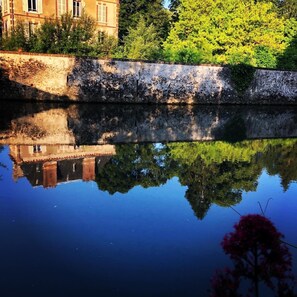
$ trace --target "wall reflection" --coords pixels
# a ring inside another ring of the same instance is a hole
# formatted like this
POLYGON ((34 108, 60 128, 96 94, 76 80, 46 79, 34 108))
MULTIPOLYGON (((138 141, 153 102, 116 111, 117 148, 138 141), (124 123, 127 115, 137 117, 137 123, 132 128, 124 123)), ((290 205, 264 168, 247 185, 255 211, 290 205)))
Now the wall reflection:
POLYGON ((91 105, 83 104, 79 105, 35 104, 7 104, 0 105, 0 144, 26 144, 30 145, 41 144, 82 144, 87 145, 125 143, 192 141, 203 141, 216 140, 239 141, 247 139, 280 138, 297 137, 297 109, 293 107, 213 106, 163 106, 141 105, 103 105, 97 104, 91 105))

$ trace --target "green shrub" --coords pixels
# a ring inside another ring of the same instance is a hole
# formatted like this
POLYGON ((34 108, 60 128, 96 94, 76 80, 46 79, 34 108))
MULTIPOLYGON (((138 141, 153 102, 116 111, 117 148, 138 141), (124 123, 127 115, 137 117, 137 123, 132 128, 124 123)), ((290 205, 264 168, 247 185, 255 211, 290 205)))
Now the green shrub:
POLYGON ((105 32, 98 32, 98 34, 96 42, 93 44, 93 48, 92 55, 95 55, 101 57, 109 58, 113 57, 117 48, 118 42, 117 38, 116 37, 107 35, 105 32))
POLYGON ((247 89, 250 85, 254 77, 255 69, 255 68, 249 65, 242 63, 238 63, 240 64, 229 65, 229 67, 231 71, 231 79, 234 84, 235 88, 239 94, 243 94, 247 89))
POLYGON ((255 56, 257 67, 270 68, 275 68, 277 64, 277 61, 276 56, 270 48, 263 46, 257 46, 255 49, 255 56))
POLYGON ((3 38, 3 48, 7 50, 12 50, 14 51, 19 50, 28 51, 29 49, 28 44, 29 38, 28 31, 24 23, 25 22, 17 22, 16 25, 9 36, 3 38))
POLYGON ((142 17, 141 17, 135 29, 130 26, 128 35, 124 37, 124 57, 131 59, 154 60, 158 59, 160 56, 160 51, 161 51, 159 38, 155 28, 152 24, 148 25, 142 17))
POLYGON ((285 51, 278 59, 277 64, 278 68, 282 69, 291 70, 297 70, 297 34, 295 38, 294 37, 290 44, 285 51))
POLYGON ((202 63, 203 60, 201 51, 200 51, 196 48, 188 48, 183 48, 177 49, 169 48, 164 50, 163 53, 163 57, 165 61, 169 62, 173 62, 191 64, 198 64, 202 63))

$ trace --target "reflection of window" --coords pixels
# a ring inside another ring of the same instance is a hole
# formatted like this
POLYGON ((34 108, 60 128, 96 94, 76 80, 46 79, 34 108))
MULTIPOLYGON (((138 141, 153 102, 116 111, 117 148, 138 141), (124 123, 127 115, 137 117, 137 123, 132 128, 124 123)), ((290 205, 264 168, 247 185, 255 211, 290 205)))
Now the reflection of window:
POLYGON ((106 4, 102 3, 99 3, 98 6, 98 22, 105 23, 107 23, 107 8, 106 4))
POLYGON ((33 12, 37 11, 37 0, 28 0, 28 11, 35 11, 33 12))
POLYGON ((42 152, 41 147, 40 145, 33 145, 33 151, 34 153, 38 153, 42 152))
POLYGON ((75 162, 73 165, 73 172, 76 172, 77 168, 77 164, 75 162))
POLYGON ((58 0, 58 15, 60 16, 66 13, 66 0, 58 0))
POLYGON ((81 2, 78 0, 73 0, 73 17, 80 17, 81 15, 81 2))

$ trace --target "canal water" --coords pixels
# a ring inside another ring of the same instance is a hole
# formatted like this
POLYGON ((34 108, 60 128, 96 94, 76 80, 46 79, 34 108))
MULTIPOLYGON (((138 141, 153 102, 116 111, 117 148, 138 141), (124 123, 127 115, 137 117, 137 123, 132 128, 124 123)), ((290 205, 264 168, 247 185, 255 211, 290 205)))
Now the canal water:
POLYGON ((297 260, 297 234, 295 225, 297 214, 297 109, 293 107, 222 107, 148 106, 27 104, 6 102, 0 104, 0 260, 0 296, 82 296, 132 297, 137 296, 184 296, 296 296, 297 260))

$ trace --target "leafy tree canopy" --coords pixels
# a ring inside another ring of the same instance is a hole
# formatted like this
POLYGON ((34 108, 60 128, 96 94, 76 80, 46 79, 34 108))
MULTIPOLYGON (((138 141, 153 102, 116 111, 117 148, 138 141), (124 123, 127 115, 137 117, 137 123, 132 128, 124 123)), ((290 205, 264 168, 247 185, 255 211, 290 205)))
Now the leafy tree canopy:
POLYGON ((280 15, 281 15, 289 19, 292 18, 297 18, 297 0, 282 0, 284 1, 279 1, 279 9, 280 15))
POLYGON ((196 48, 201 50, 203 54, 203 62, 227 63, 231 60, 248 61, 253 65, 257 65, 255 54, 255 49, 260 46, 267 48, 274 53, 280 53, 285 49, 286 45, 284 38, 284 34, 285 24, 284 19, 278 17, 273 3, 269 2, 256 2, 253 0, 207 0, 203 1, 189 0, 181 0, 179 11, 179 19, 175 24, 170 33, 164 45, 165 51, 173 51, 182 48, 196 48))
POLYGON ((143 17, 148 25, 153 24, 155 27, 158 34, 161 39, 165 39, 168 34, 170 23, 170 13, 163 5, 163 0, 121 0, 120 4, 119 27, 119 39, 122 40, 128 33, 130 27, 135 28, 141 17, 143 17))
POLYGON ((128 35, 124 37, 124 56, 130 59, 156 59, 160 51, 160 43, 157 32, 153 24, 147 25, 145 19, 141 16, 135 28, 130 27, 128 31, 128 35))

